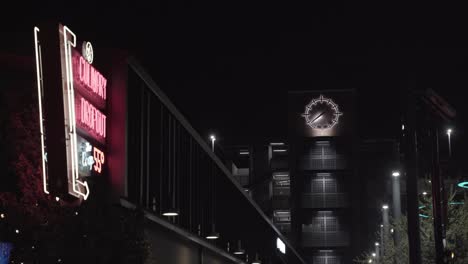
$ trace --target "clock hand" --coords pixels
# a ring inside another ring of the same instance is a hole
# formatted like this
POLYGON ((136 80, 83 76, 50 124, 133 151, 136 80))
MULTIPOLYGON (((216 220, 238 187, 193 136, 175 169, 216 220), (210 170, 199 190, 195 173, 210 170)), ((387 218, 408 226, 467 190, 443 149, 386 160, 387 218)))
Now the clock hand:
POLYGON ((321 116, 326 112, 323 112, 320 114, 312 120, 308 122, 311 124, 316 121, 320 118, 321 118, 321 116))

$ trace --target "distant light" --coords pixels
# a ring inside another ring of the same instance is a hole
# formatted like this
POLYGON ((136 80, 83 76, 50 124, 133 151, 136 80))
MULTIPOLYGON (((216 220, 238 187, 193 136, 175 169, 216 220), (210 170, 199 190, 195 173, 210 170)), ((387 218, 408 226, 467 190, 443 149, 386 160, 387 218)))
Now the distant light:
POLYGON ((382 210, 383 209, 385 210, 389 208, 389 206, 385 204, 382 206, 382 210))
POLYGON ((270 143, 271 146, 280 146, 285 144, 281 142, 276 142, 278 143, 270 143))
POLYGON ((247 151, 240 151, 239 154, 242 155, 249 155, 249 152, 247 151))
POLYGON ((372 256, 375 257, 376 257, 376 253, 372 253, 372 256))
POLYGON ((273 152, 285 152, 288 150, 284 149, 274 149, 273 152))
POLYGON ((393 228, 389 231, 392 233, 394 233, 394 229, 393 228))
POLYGON ((76 212, 75 211, 75 215, 78 215, 80 213, 76 212))
POLYGON ((447 129, 447 133, 449 136, 452 132, 452 129, 447 129))
POLYGON ((261 261, 259 260, 255 260, 250 264, 261 264, 261 261))
POLYGON ((283 241, 279 238, 277 238, 276 243, 277 248, 281 253, 286 254, 286 246, 283 241))
POLYGON ((451 259, 454 259, 455 257, 455 256, 454 252, 451 252, 451 259))
POLYGON ((462 188, 468 188, 468 182, 466 181, 464 182, 462 182, 458 183, 458 186, 462 188))
POLYGON ((402 124, 402 130, 406 129, 405 128, 404 124, 402 124))
POLYGON ((421 193, 424 195, 427 195, 427 192, 425 191, 421 193))
POLYGON ((219 238, 219 233, 214 232, 210 233, 210 234, 206 236, 206 239, 213 240, 215 240, 219 238))
POLYGON ((382 229, 383 225, 383 224, 381 224, 380 226, 382 229))
POLYGON ((369 259, 368 263, 372 263, 373 262, 372 259, 369 259))
POLYGON ((1 213, 0 216, 0 218, 3 218, 1 219, 5 218, 5 214, 1 213))
POLYGON ((163 213, 163 216, 177 216, 179 215, 179 211, 177 209, 173 208, 170 209, 163 213))
POLYGON ((167 212, 162 214, 165 216, 178 216, 178 213, 174 212, 167 212))
POLYGON ((381 245, 377 242, 375 242, 375 246, 378 246, 381 245))
POLYGON ((428 183, 431 183, 431 180, 428 180, 428 183))
POLYGON ((55 199, 57 202, 61 200, 60 199, 59 197, 55 197, 55 199))
POLYGON ((210 135, 210 137, 211 141, 215 141, 216 139, 217 138, 213 135, 210 135))
POLYGON ((58 262, 61 262, 61 259, 58 259, 58 262))
POLYGON ((238 249, 234 251, 233 254, 237 255, 241 255, 245 253, 245 250, 241 249, 238 249))
POLYGON ((396 171, 394 171, 393 173, 392 171, 392 176, 395 177, 399 177, 400 176, 400 172, 396 171))
POLYGON ((17 229, 16 228, 15 233, 19 234, 20 231, 17 229))

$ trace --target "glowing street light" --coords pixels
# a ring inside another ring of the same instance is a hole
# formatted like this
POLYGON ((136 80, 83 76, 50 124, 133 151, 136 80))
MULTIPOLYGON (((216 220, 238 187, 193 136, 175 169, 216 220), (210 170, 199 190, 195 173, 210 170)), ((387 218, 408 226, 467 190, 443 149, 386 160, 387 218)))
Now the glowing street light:
POLYGON ((241 247, 241 242, 242 241, 238 240, 238 245, 234 252, 232 253, 236 255, 241 255, 245 254, 245 250, 241 247))
POLYGON ((386 210, 390 207, 386 204, 384 204, 382 207, 382 209, 386 210))
POLYGON ((171 208, 169 209, 162 214, 165 216, 171 217, 174 216, 178 216, 179 214, 179 210, 175 208, 171 208))
POLYGON ((214 143, 216 139, 217 138, 213 135, 210 135, 210 139, 212 144, 212 150, 214 153, 214 143))
POLYGON ((452 129, 448 128, 450 129, 447 129, 448 141, 448 147, 449 153, 449 157, 451 157, 451 137, 452 129))
POLYGON ((399 177, 400 176, 400 172, 398 171, 393 171, 392 174, 393 177, 399 177))

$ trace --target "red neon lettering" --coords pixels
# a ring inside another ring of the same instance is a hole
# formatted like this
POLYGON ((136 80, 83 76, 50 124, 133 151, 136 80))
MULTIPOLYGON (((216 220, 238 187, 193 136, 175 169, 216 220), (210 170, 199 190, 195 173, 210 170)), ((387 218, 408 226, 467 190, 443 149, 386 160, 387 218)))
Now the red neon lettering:
POLYGON ((106 90, 107 80, 93 67, 80 55, 78 65, 78 72, 79 80, 87 89, 91 91, 96 95, 105 100, 106 98, 106 90))
POLYGON ((93 165, 94 171, 98 172, 96 173, 101 173, 102 169, 102 163, 103 165, 105 161, 105 157, 104 152, 95 147, 94 148, 93 152, 94 162, 94 167, 93 165))
POLYGON ((106 116, 97 109, 85 99, 81 96, 81 105, 80 118, 80 122, 93 131, 98 135, 104 138, 106 137, 106 116))

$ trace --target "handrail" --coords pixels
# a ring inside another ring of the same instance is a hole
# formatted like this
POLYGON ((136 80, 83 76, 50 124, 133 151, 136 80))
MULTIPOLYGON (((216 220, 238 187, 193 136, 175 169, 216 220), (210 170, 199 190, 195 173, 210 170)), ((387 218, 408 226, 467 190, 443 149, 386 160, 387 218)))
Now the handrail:
POLYGON ((285 244, 291 252, 293 252, 302 263, 307 264, 304 260, 294 248, 284 235, 278 230, 255 202, 244 192, 242 187, 237 183, 232 175, 222 162, 211 150, 207 143, 190 124, 184 116, 179 111, 171 101, 164 93, 136 59, 136 58, 130 56, 127 60, 128 64, 145 83, 167 108, 187 131, 219 168, 238 190, 243 196, 273 230, 276 234, 285 244))

